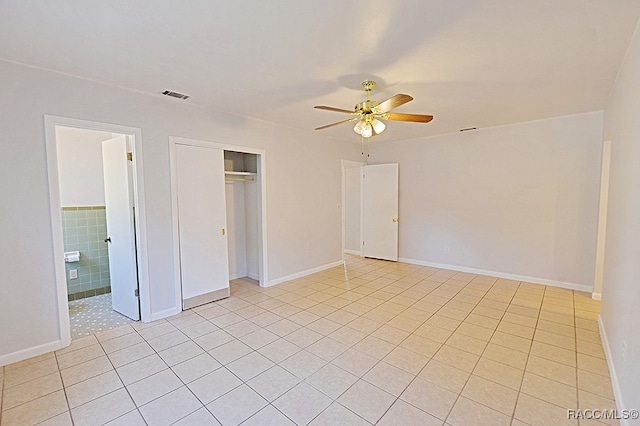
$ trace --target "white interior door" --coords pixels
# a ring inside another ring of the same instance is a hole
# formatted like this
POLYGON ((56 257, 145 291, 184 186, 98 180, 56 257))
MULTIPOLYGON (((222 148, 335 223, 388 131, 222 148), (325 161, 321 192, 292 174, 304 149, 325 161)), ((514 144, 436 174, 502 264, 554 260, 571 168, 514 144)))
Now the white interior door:
POLYGON ((226 232, 226 212, 223 150, 199 146, 176 144, 176 176, 179 249, 183 305, 184 309, 229 296, 229 277, 228 250, 226 232))
POLYGON ((110 278, 113 310, 135 320, 140 320, 136 258, 132 181, 131 179, 132 165, 127 159, 127 138, 125 134, 102 142, 106 215, 110 278))
POLYGON ((398 260, 398 163, 392 164, 370 165, 363 166, 363 256, 373 258, 396 261, 398 260))

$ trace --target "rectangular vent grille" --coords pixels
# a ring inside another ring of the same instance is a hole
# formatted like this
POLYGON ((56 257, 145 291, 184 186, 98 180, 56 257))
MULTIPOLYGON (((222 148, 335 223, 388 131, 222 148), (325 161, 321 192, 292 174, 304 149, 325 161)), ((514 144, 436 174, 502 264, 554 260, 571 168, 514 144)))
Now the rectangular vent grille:
POLYGON ((189 95, 182 94, 180 93, 167 90, 161 93, 164 95, 170 96, 172 97, 185 100, 185 99, 189 98, 189 95))

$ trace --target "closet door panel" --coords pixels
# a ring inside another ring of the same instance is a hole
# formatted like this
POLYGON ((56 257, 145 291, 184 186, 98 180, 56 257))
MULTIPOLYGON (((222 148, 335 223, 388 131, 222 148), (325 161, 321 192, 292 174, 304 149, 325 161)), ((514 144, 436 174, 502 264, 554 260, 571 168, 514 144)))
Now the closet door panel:
POLYGON ((183 302, 184 309, 229 296, 229 273, 227 240, 224 169, 223 151, 219 149, 177 144, 176 155, 179 248, 183 302))

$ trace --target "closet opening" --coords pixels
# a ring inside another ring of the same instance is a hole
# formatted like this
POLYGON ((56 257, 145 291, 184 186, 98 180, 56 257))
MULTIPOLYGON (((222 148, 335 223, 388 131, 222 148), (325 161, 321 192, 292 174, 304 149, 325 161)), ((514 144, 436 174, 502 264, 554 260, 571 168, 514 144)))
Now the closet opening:
POLYGON ((224 150, 225 193, 227 225, 227 236, 229 271, 229 279, 234 280, 247 277, 259 286, 258 216, 259 209, 258 202, 258 191, 257 174, 258 154, 224 150))
POLYGON ((240 286, 245 285, 267 286, 266 237, 265 162, 265 151, 255 149, 176 137, 170 137, 172 189, 174 228, 174 256, 176 268, 176 308, 183 310, 228 297, 231 293, 231 280, 241 280, 240 286))

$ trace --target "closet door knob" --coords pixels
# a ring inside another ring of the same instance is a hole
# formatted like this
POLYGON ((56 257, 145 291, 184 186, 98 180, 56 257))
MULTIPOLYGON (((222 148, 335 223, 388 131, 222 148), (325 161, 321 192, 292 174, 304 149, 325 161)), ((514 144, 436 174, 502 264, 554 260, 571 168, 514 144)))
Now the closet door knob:
POLYGON ((111 243, 111 239, 112 238, 108 237, 103 240, 105 241, 103 242, 108 243, 106 242, 111 243))

